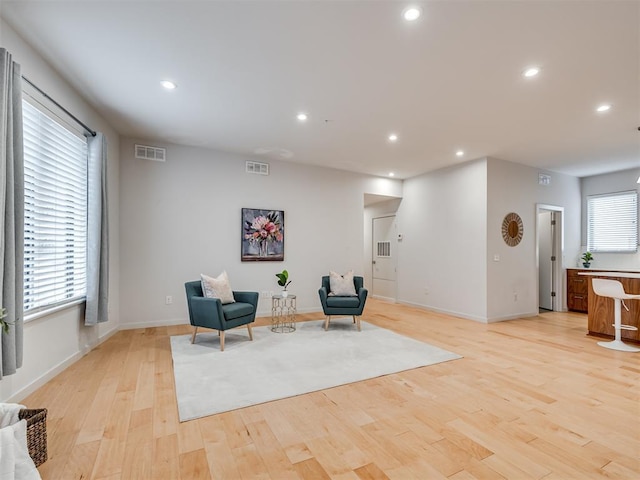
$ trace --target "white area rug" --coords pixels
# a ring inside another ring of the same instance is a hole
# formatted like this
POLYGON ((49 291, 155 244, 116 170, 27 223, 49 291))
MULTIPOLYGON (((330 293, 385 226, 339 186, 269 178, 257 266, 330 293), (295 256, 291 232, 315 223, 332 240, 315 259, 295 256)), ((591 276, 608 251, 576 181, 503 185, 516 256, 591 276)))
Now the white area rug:
POLYGON ((361 321, 363 330, 359 333, 350 318, 333 318, 328 331, 323 330, 323 321, 300 322, 296 325, 297 331, 290 333, 273 333, 268 326, 253 328, 254 342, 249 341, 247 329, 243 327, 226 332, 225 351, 221 352, 217 332, 198 333, 195 345, 190 344, 190 335, 171 336, 171 345, 180 422, 249 406, 424 366, 461 358, 459 355, 361 321))

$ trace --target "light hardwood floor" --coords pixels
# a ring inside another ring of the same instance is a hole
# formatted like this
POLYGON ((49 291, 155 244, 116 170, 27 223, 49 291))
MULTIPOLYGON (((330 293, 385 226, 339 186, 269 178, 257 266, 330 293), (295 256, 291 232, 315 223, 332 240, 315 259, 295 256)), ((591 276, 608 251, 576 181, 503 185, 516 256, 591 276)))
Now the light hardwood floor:
MULTIPOLYGON (((48 407, 49 460, 38 469, 45 479, 361 479, 531 479, 640 478, 640 354, 617 352, 598 347, 595 338, 586 336, 587 315, 571 313, 547 313, 537 317, 488 325, 369 299, 363 320, 461 354, 463 359, 422 368, 186 422, 178 423, 169 336, 190 333, 188 325, 121 331, 23 401, 30 408, 48 407)), ((300 320, 321 319, 321 314, 299 316, 300 320)), ((267 319, 259 319, 257 325, 267 324, 267 319)))

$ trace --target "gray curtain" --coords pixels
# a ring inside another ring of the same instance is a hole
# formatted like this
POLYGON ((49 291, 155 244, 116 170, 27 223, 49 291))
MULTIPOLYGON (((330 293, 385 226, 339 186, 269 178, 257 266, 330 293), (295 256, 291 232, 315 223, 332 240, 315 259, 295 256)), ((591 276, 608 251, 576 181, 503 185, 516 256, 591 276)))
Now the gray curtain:
POLYGON ((109 262, 107 180, 107 153, 106 138, 99 131, 95 137, 89 137, 88 200, 88 225, 87 286, 85 320, 85 325, 93 325, 108 321, 108 274, 109 262))
POLYGON ((4 48, 0 48, 0 213, 2 224, 2 231, 0 235, 0 269, 2 273, 0 281, 0 305, 6 309, 7 314, 4 320, 10 324, 8 332, 0 331, 1 340, 0 345, 1 354, 0 377, 13 374, 23 365, 23 336, 24 224, 24 174, 22 112, 22 95, 20 66, 12 61, 12 57, 4 48))

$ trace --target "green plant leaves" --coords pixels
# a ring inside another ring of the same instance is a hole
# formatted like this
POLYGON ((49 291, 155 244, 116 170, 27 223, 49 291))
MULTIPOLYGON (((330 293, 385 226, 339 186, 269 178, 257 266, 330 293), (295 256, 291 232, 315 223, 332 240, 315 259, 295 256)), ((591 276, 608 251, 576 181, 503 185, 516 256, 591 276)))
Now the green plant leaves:
POLYGON ((279 285, 286 289, 287 285, 291 283, 288 279, 289 275, 288 271, 286 269, 279 273, 275 274, 275 275, 278 279, 278 285, 279 285))

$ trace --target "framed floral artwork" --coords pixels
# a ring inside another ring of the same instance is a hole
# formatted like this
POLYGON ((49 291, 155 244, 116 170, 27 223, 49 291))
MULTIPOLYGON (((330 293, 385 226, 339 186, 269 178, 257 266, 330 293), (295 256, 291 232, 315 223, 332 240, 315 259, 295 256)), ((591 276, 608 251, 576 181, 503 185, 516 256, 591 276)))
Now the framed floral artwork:
POLYGON ((241 261, 284 261, 284 211, 276 210, 242 208, 242 230, 241 253, 241 261))

